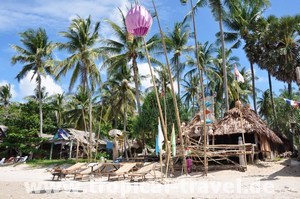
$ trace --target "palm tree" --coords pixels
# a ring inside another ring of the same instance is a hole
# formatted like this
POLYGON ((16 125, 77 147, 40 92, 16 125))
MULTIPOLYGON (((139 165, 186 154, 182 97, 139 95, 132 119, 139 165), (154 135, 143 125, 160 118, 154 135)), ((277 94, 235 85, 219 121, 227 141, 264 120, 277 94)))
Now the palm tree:
POLYGON ((56 120, 58 129, 59 128, 61 128, 63 126, 64 122, 64 115, 63 115, 65 111, 67 101, 67 97, 69 97, 64 94, 66 93, 59 94, 59 93, 52 96, 52 100, 51 104, 55 112, 56 120))
MULTIPOLYGON (((214 45, 215 44, 209 44, 209 42, 207 40, 204 44, 200 43, 198 43, 198 58, 200 66, 204 67, 205 68, 209 68, 209 67, 213 62, 214 58, 213 55, 217 50, 214 45)), ((193 58, 189 56, 187 56, 185 65, 189 66, 192 68, 184 75, 195 74, 198 72, 197 64, 195 58, 193 58)))
MULTIPOLYGON (((118 105, 114 108, 119 108, 121 111, 123 115, 124 120, 123 121, 124 142, 125 150, 126 157, 128 157, 126 146, 128 142, 127 139, 127 117, 128 113, 131 113, 132 116, 134 112, 135 103, 134 90, 131 88, 127 79, 123 79, 120 83, 119 81, 119 85, 115 91, 116 91, 115 94, 117 101, 116 105, 118 105)), ((130 155, 131 155, 131 151, 129 150, 130 151, 130 155)))
POLYGON ((10 100, 12 97, 11 89, 11 85, 9 84, 4 85, 0 86, 0 103, 5 107, 6 107, 10 104, 10 100))
POLYGON ((5 118, 9 117, 8 116, 8 107, 10 103, 10 100, 12 97, 11 89, 11 85, 9 84, 4 85, 0 86, 0 103, 4 106, 5 110, 5 118))
POLYGON ((288 91, 290 96, 292 96, 292 81, 296 81, 296 76, 295 71, 297 66, 299 66, 299 58, 300 54, 299 51, 300 47, 299 40, 300 33, 299 35, 300 14, 295 16, 287 16, 279 18, 278 23, 275 23, 272 28, 273 32, 274 41, 276 41, 276 46, 275 57, 277 57, 277 67, 272 67, 273 70, 270 71, 277 79, 288 83, 288 91), (274 39, 277 38, 277 40, 274 39), (275 35, 274 33, 275 30, 275 35))
POLYGON ((252 90, 255 89, 256 91, 256 93, 260 91, 259 89, 255 88, 252 87, 252 81, 251 72, 246 70, 246 69, 244 66, 239 72, 244 78, 244 82, 242 82, 234 81, 234 82, 236 85, 236 89, 238 93, 237 94, 234 98, 234 101, 239 100, 243 103, 248 103, 250 102, 249 98, 251 91, 253 94, 252 90))
POLYGON ((36 88, 34 89, 34 93, 33 95, 25 96, 24 99, 30 101, 38 102, 38 104, 41 99, 42 103, 47 103, 49 101, 48 92, 46 91, 46 87, 42 87, 40 91, 38 90, 40 89, 36 88))
MULTIPOLYGON (((116 128, 119 121, 123 118, 123 125, 124 138, 125 154, 127 159, 128 157, 126 146, 128 145, 127 134, 127 115, 134 115, 135 103, 135 93, 134 89, 130 85, 132 79, 131 70, 125 62, 123 65, 110 71, 108 81, 104 83, 103 88, 103 95, 102 101, 108 106, 106 114, 110 116, 109 119, 112 119, 114 127, 116 128)), ((129 154, 131 155, 131 150, 129 154)))
POLYGON ((258 105, 258 112, 261 117, 266 119, 266 120, 270 125, 272 118, 272 106, 270 94, 270 90, 269 89, 265 91, 264 91, 262 95, 263 96, 259 98, 257 103, 258 105))
MULTIPOLYGON (((159 91, 160 90, 162 95, 166 93, 167 92, 171 92, 169 87, 170 83, 168 75, 167 69, 164 65, 160 65, 160 67, 153 68, 158 77, 155 78, 157 90, 159 91)), ((147 93, 151 92, 155 89, 153 88, 155 87, 151 86, 145 89, 146 94, 147 93)))
POLYGON ((187 53, 192 51, 193 49, 192 47, 187 45, 188 44, 189 34, 189 27, 187 23, 177 23, 179 22, 175 23, 173 31, 168 33, 165 39, 166 45, 168 51, 173 53, 173 57, 171 59, 171 63, 173 66, 173 71, 175 75, 175 79, 177 80, 178 92, 179 97, 181 93, 180 91, 180 87, 181 75, 183 71, 185 66, 180 62, 180 58, 182 54, 187 53))
MULTIPOLYGON (((293 23, 300 23, 300 16, 290 17, 284 17, 279 19, 274 16, 270 16, 265 20, 261 20, 259 24, 259 28, 255 35, 252 39, 255 44, 256 54, 256 61, 261 69, 266 69, 268 72, 270 94, 273 110, 274 121, 277 122, 277 115, 276 111, 273 97, 272 92, 272 88, 271 75, 275 77, 279 80, 284 81, 288 83, 288 87, 289 95, 292 96, 291 82, 296 80, 295 69, 299 60, 299 46, 297 38, 298 33, 297 28, 293 23)), ((277 129, 279 129, 277 124, 275 123, 277 129)))
POLYGON ((184 93, 182 97, 185 101, 185 105, 191 108, 193 115, 196 113, 197 109, 196 102, 197 98, 199 95, 199 81, 200 83, 199 76, 197 75, 188 75, 186 76, 185 77, 183 87, 185 92, 184 93))
MULTIPOLYGON (((138 113, 141 114, 140 91, 140 80, 137 61, 142 60, 146 57, 145 55, 143 43, 142 38, 138 37, 135 37, 131 40, 127 31, 125 21, 125 16, 120 9, 120 13, 122 18, 122 22, 120 26, 116 23, 107 19, 106 21, 112 29, 116 38, 115 40, 109 39, 103 40, 103 47, 101 48, 103 52, 106 52, 106 57, 103 64, 103 68, 107 67, 109 71, 114 69, 111 69, 117 67, 122 67, 126 62, 126 64, 131 62, 131 68, 133 72, 133 78, 136 90, 135 95, 137 105, 138 113)), ((158 40, 156 36, 152 36, 147 43, 147 50, 155 49, 158 40)), ((156 61, 153 58, 152 61, 156 61)))
POLYGON ((227 78, 226 59, 226 54, 224 38, 223 25, 223 17, 225 14, 223 4, 221 0, 207 0, 209 1, 209 5, 214 16, 216 20, 217 21, 219 22, 220 36, 221 43, 222 57, 222 61, 223 79, 224 85, 225 101, 225 105, 227 111, 229 108, 229 102, 227 82, 227 78))
MULTIPOLYGON (((73 72, 69 86, 69 90, 71 90, 75 84, 76 80, 80 79, 80 83, 84 92, 87 91, 90 93, 89 112, 89 138, 90 144, 92 141, 92 100, 92 94, 95 89, 99 84, 101 79, 100 77, 100 73, 95 62, 101 55, 101 51, 94 46, 97 44, 99 37, 99 32, 100 22, 97 22, 94 24, 91 23, 91 19, 90 15, 86 20, 78 16, 76 19, 73 19, 69 27, 68 31, 60 32, 60 34, 68 40, 66 43, 59 43, 59 49, 66 49, 71 55, 60 63, 57 78, 60 78, 61 76, 66 74, 66 72, 73 69, 73 72)), ((90 149, 90 153, 89 157, 91 157, 91 146, 90 149)))
POLYGON ((227 111, 229 108, 228 88, 227 85, 227 73, 225 57, 226 56, 225 47, 224 36, 223 27, 223 23, 224 15, 226 18, 226 13, 224 8, 224 4, 225 4, 228 2, 226 0, 225 3, 221 0, 198 0, 195 6, 193 7, 191 12, 185 17, 184 21, 189 18, 191 17, 192 13, 194 13, 198 7, 202 7, 206 5, 208 3, 212 13, 215 18, 215 20, 219 22, 220 36, 221 45, 222 53, 222 68, 224 76, 223 76, 225 100, 225 106, 227 111))
POLYGON ((12 47, 17 53, 17 55, 13 56, 11 60, 12 64, 16 64, 17 62, 25 64, 21 70, 16 77, 19 82, 22 79, 31 71, 33 71, 33 75, 31 78, 32 80, 36 76, 37 88, 39 95, 39 104, 40 126, 40 137, 43 132, 43 120, 42 105, 41 86, 42 76, 46 76, 47 74, 51 75, 53 74, 51 61, 52 59, 51 55, 53 49, 55 45, 48 41, 48 37, 45 30, 41 28, 36 30, 30 29, 20 34, 21 40, 24 47, 21 47, 16 45, 12 45, 12 47))
MULTIPOLYGON (((207 65, 206 71, 206 75, 209 81, 208 86, 210 90, 214 92, 216 96, 215 99, 215 116, 218 118, 223 111, 221 107, 225 105, 225 111, 226 109, 226 104, 222 104, 224 103, 223 95, 224 91, 224 80, 223 76, 224 76, 222 65, 222 59, 223 55, 222 50, 220 47, 217 52, 218 53, 216 59, 213 60, 213 64, 209 65, 207 65)), ((230 50, 226 50, 225 59, 227 67, 226 68, 227 79, 231 80, 227 82, 227 85, 229 97, 230 101, 233 102, 238 98, 236 90, 239 89, 239 85, 234 83, 234 77, 232 72, 233 68, 234 63, 235 64, 240 65, 237 63, 239 60, 239 58, 235 56, 231 56, 232 52, 232 49, 228 49, 230 50)))
POLYGON ((90 99, 89 100, 90 95, 88 91, 87 91, 81 86, 79 86, 77 92, 71 97, 70 101, 66 106, 66 111, 65 111, 67 123, 68 123, 68 126, 72 126, 72 127, 77 129, 86 131, 87 133, 87 127, 86 123, 88 114, 88 111, 90 99))
POLYGON ((132 100, 132 97, 135 93, 129 85, 133 78, 132 77, 130 73, 130 69, 127 65, 123 65, 123 67, 119 68, 111 73, 110 73, 108 81, 105 82, 103 86, 103 93, 102 98, 104 102, 104 104, 108 105, 107 113, 105 113, 111 116, 109 118, 113 121, 113 125, 117 126, 118 121, 122 118, 124 118, 125 112, 132 114, 133 114, 135 105, 134 97, 132 100), (125 103, 126 105, 126 112, 125 109, 125 103))
POLYGON ((69 70, 73 70, 69 86, 69 90, 72 90, 77 80, 79 80, 83 90, 94 90, 96 86, 100 83, 100 73, 95 62, 99 57, 101 53, 99 49, 94 47, 98 43, 99 36, 99 32, 100 22, 96 22, 95 24, 92 24, 90 15, 86 20, 78 16, 76 19, 73 19, 67 31, 60 32, 61 35, 67 39, 67 43, 59 43, 58 45, 59 49, 64 49, 68 51, 71 55, 60 63, 58 69, 57 75, 56 77, 57 79, 66 74, 69 70))
MULTIPOLYGON (((254 66, 255 58, 253 54, 255 52, 253 43, 251 43, 251 36, 252 32, 256 30, 257 22, 260 20, 262 12, 269 6, 269 0, 228 0, 227 3, 229 10, 228 15, 223 19, 225 25, 229 28, 231 32, 225 33, 227 41, 234 41, 236 42, 235 46, 236 48, 240 46, 241 42, 240 40, 244 40, 245 44, 244 49, 250 63, 252 78, 252 87, 255 88, 255 81, 254 66)), ((252 89, 253 101, 254 109, 257 113, 256 106, 256 94, 255 89, 252 89)))

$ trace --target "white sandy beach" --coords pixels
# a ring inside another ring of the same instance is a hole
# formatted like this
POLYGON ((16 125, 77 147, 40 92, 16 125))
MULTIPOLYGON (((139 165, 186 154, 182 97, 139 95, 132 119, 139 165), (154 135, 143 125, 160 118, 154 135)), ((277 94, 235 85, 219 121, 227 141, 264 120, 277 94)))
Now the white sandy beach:
POLYGON ((165 185, 153 180, 148 180, 145 182, 130 182, 128 179, 119 181, 108 182, 106 177, 95 178, 90 181, 74 181, 72 178, 59 181, 51 181, 52 176, 47 170, 47 168, 33 168, 25 164, 19 165, 15 167, 9 166, 0 167, 0 198, 11 198, 15 199, 28 198, 46 198, 44 199, 57 198, 61 199, 70 198, 135 198, 154 199, 171 198, 253 198, 300 198, 300 162, 292 160, 284 160, 276 162, 260 162, 256 165, 248 165, 247 172, 241 172, 233 170, 209 171, 209 175, 204 177, 201 173, 193 173, 189 176, 183 176, 166 179, 165 185))

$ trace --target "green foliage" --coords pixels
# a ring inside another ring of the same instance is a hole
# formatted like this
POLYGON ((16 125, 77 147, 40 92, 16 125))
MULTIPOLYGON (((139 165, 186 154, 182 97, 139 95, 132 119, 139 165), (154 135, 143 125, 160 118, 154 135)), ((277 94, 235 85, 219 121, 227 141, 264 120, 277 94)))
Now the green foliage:
MULTIPOLYGON (((105 122, 101 122, 100 129, 100 136, 103 136, 108 137, 108 134, 109 130, 113 129, 112 128, 112 127, 111 123, 105 122)), ((99 125, 96 125, 95 129, 94 127, 95 132, 97 132, 98 134, 99 130, 99 125)))
POLYGON ((109 157, 109 156, 110 155, 105 152, 98 152, 96 156, 94 156, 96 160, 101 160, 102 157, 106 159, 110 158, 109 157))
MULTIPOLYGON (((37 159, 33 160, 30 160, 26 162, 28 164, 34 167, 39 167, 37 166, 46 167, 54 165, 71 164, 75 164, 76 162, 76 160, 72 159, 64 160, 66 159, 62 160, 61 159, 57 160, 44 160, 37 159)), ((79 160, 79 162, 83 162, 86 160, 79 160)))
MULTIPOLYGON (((140 114, 136 119, 134 123, 134 130, 136 134, 137 138, 141 138, 142 133, 138 133, 141 132, 145 132, 145 141, 147 145, 154 146, 155 142, 155 137, 157 134, 158 124, 159 112, 156 99, 155 94, 154 92, 150 92, 145 98, 142 108, 141 116, 140 114)), ((177 127, 175 113, 175 108, 173 103, 173 99, 171 93, 166 93, 166 109, 165 109, 164 104, 164 100, 160 95, 160 100, 163 113, 164 115, 164 109, 167 113, 167 120, 168 134, 170 135, 173 123, 175 124, 175 130, 177 133, 177 127)), ((180 120, 186 121, 187 119, 186 109, 182 108, 180 99, 177 96, 177 100, 180 113, 181 116, 185 116, 180 120)))
MULTIPOLYGON (((12 104, 8 107, 9 113, 8 117, 4 119, 0 122, 8 127, 7 136, 3 141, 0 146, 1 148, 5 148, 8 151, 14 151, 21 155, 25 152, 27 154, 31 152, 35 154, 43 155, 47 152, 39 149, 39 145, 43 140, 38 136, 39 132, 39 114, 38 103, 31 101, 24 104, 12 104)), ((47 106, 44 112, 45 117, 44 124, 44 132, 54 132, 56 128, 55 122, 51 117, 51 111, 47 106)))
MULTIPOLYGON (((277 117, 278 118, 277 121, 279 129, 279 133, 280 132, 288 137, 290 136, 290 131, 291 127, 290 123, 293 121, 294 122, 296 122, 296 124, 299 124, 300 120, 300 113, 299 108, 295 108, 288 104, 282 99, 285 98, 289 98, 288 96, 288 92, 287 90, 283 90, 278 98, 275 98, 276 109, 277 117)), ((300 101, 300 98, 299 93, 295 93, 292 97, 292 99, 296 101, 300 101)), ((296 127, 299 129, 300 126, 296 127)))

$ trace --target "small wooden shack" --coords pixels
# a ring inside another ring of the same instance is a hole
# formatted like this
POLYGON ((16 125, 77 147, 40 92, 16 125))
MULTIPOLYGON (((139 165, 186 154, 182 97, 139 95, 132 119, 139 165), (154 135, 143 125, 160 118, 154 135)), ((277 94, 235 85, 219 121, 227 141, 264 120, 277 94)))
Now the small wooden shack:
MULTIPOLYGON (((278 146, 283 144, 282 140, 269 128, 249 106, 244 106, 246 107, 240 108, 236 107, 229 110, 225 113, 223 118, 217 121, 212 124, 207 125, 207 133, 210 146, 211 145, 237 144, 239 137, 244 137, 246 143, 250 143, 255 144, 255 151, 260 154, 260 158, 272 158, 277 152, 278 146)), ((203 124, 200 119, 200 117, 196 115, 192 121, 184 128, 184 132, 190 136, 188 137, 193 137, 198 140, 201 140, 203 124)))
POLYGON ((51 144, 50 155, 50 159, 52 159, 52 155, 54 155, 57 159, 59 154, 59 158, 63 158, 61 157, 64 156, 64 158, 72 158, 74 155, 76 153, 76 157, 78 157, 78 153, 80 152, 80 157, 81 157, 88 152, 88 148, 91 147, 91 148, 94 153, 97 147, 98 150, 103 149, 105 150, 107 141, 106 139, 98 139, 95 137, 95 133, 92 133, 92 136, 90 140, 89 137, 89 132, 78 130, 71 128, 67 128, 69 129, 58 129, 56 133, 48 140, 51 144), (53 154, 54 147, 55 145, 59 145, 59 150, 56 146, 55 148, 57 152, 58 149, 60 152, 55 154, 53 154), (65 147, 67 147, 67 150, 65 150, 65 147), (75 153, 72 153, 74 150, 75 153))

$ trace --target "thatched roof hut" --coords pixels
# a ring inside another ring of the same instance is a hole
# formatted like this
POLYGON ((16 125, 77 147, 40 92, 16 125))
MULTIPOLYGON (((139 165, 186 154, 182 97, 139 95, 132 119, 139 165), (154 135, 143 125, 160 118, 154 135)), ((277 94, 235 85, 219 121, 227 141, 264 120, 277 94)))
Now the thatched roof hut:
MULTIPOLYGON (((271 158, 274 152, 281 150, 283 143, 281 139, 270 129, 268 127, 251 108, 247 104, 245 107, 237 106, 234 108, 229 110, 225 113, 223 118, 216 122, 207 125, 207 132, 209 144, 215 145, 224 144, 237 144, 239 139, 244 132, 245 143, 250 143, 255 144, 255 151, 260 151, 264 157, 271 158)), ((198 142, 203 142, 203 120, 200 113, 195 115, 193 119, 187 124, 182 124, 183 135, 187 138, 193 138, 194 140, 198 140, 198 142)))
POLYGON ((282 144, 282 142, 280 138, 270 129, 267 126, 257 115, 255 112, 248 107, 245 107, 240 109, 235 107, 236 108, 231 109, 227 111, 222 119, 217 122, 213 124, 213 130, 211 134, 216 136, 219 135, 226 135, 242 133, 242 132, 247 133, 253 133, 266 138, 274 143, 278 144, 282 144))
MULTIPOLYGON (((282 144, 281 139, 259 118, 257 114, 247 106, 243 108, 233 108, 229 110, 225 113, 223 118, 216 122, 207 125, 207 134, 210 136, 217 136, 237 134, 245 133, 245 134, 249 133, 253 133, 266 138, 276 144, 282 144)), ((201 120, 200 115, 196 114, 189 124, 182 126, 184 134, 190 137, 198 137, 202 135, 203 120, 201 120)))

